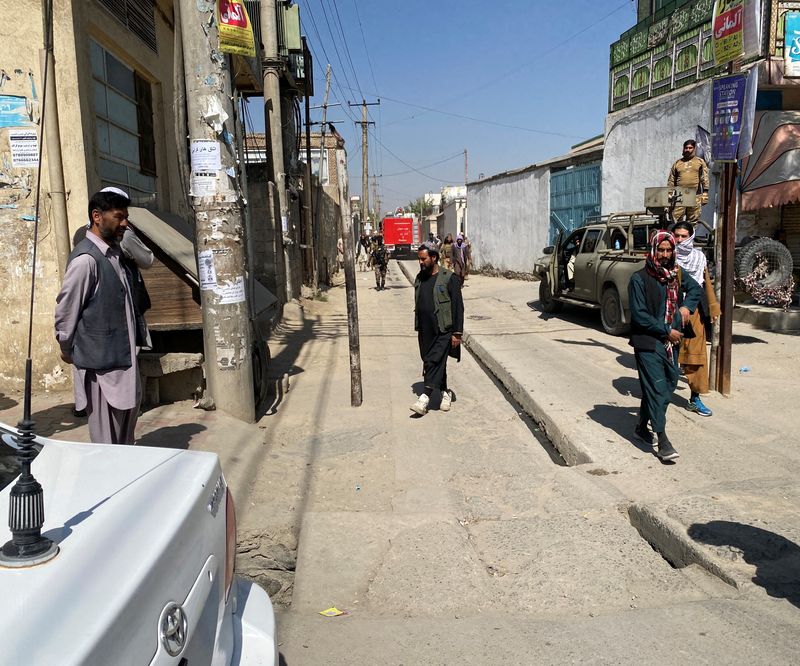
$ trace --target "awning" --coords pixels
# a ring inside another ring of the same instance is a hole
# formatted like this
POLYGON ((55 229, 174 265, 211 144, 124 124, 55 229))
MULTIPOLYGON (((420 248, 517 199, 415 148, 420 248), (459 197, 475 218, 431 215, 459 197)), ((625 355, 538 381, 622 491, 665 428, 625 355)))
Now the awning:
POLYGON ((740 183, 741 193, 741 210, 750 211, 800 202, 800 111, 765 111, 756 113, 752 155, 743 160, 740 183))
MULTIPOLYGON (((137 207, 129 207, 129 219, 134 228, 162 250, 181 267, 194 283, 198 285, 197 264, 191 227, 187 221, 179 216, 167 212, 137 207)), ((254 302, 252 306, 252 316, 257 317, 277 304, 276 296, 256 279, 254 286, 254 302)))

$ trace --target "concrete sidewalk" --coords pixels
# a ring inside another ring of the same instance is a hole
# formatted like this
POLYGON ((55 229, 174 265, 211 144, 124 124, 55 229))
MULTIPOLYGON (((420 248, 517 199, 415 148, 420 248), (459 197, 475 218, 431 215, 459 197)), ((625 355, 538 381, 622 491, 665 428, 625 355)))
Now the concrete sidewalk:
MULTIPOLYGON (((625 498, 632 523, 675 567, 696 563, 744 593, 782 597, 800 606, 800 482, 800 451, 793 421, 800 354, 800 335, 759 331, 746 323, 734 324, 732 395, 727 399, 715 393, 703 399, 715 414, 706 419, 685 410, 690 389, 682 379, 667 416, 667 430, 681 457, 675 465, 662 464, 651 450, 633 439, 640 394, 633 353, 626 338, 608 336, 602 329, 597 312, 567 307, 559 315, 547 315, 538 309, 538 283, 472 275, 464 290, 467 347, 499 380, 525 410, 541 425, 569 465, 590 469, 625 498)), ((416 262, 404 262, 404 273, 416 273, 416 262)))

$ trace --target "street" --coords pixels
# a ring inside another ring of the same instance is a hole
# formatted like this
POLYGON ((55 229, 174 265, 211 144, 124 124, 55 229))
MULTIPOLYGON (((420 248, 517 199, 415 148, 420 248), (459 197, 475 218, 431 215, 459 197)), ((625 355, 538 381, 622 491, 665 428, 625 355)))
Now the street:
MULTIPOLYGON (((638 393, 626 339, 606 336, 592 312, 574 311, 553 317, 537 312, 534 283, 471 275, 464 290, 468 352, 448 369, 456 399, 449 414, 433 409, 421 419, 408 409, 422 378, 413 321, 413 291, 398 262, 391 262, 385 291, 375 292, 372 272, 358 273, 364 405, 350 408, 347 332, 343 287, 291 311, 272 342, 274 391, 267 414, 255 425, 243 424, 220 413, 192 410, 190 402, 165 405, 145 412, 140 422, 139 443, 216 450, 236 498, 239 532, 238 570, 260 581, 278 605, 280 649, 286 664, 452 663, 778 663, 791 661, 800 620, 798 580, 800 523, 796 517, 798 454, 782 433, 788 432, 788 399, 768 392, 789 364, 767 363, 777 352, 797 361, 798 337, 763 332, 738 324, 737 359, 747 354, 753 375, 737 379, 732 399, 714 398, 715 417, 701 421, 681 408, 682 388, 667 416, 681 458, 677 465, 664 465, 629 439, 638 393), (739 525, 743 542, 714 543, 714 522, 739 525), (345 613, 335 618, 318 614, 332 606, 345 613), (543 422, 557 453, 535 421, 543 422)), ((68 422, 69 394, 41 396, 48 409, 33 407, 46 433, 83 440, 85 425, 68 422)), ((18 405, 0 412, 0 420, 13 423, 18 405)))

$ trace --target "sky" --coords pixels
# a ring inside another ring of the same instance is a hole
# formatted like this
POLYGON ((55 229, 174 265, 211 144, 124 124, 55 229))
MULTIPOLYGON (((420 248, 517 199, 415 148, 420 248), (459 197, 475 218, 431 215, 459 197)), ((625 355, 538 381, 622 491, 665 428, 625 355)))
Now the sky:
MULTIPOLYGON (((384 213, 430 192, 439 192, 442 186, 463 184, 465 175, 464 149, 467 153, 469 180, 521 167, 569 152, 570 146, 602 133, 608 104, 609 46, 636 22, 636 3, 631 0, 508 0, 504 2, 436 0, 299 0, 302 28, 314 57, 314 105, 323 104, 326 65, 330 63, 333 75, 330 102, 343 104, 327 111, 346 141, 351 195, 361 195, 361 129, 353 122, 361 118, 361 109, 348 107, 348 103, 381 101, 380 106, 370 106, 369 177, 376 175, 384 213)), ((319 121, 322 110, 312 110, 312 120, 319 121)))

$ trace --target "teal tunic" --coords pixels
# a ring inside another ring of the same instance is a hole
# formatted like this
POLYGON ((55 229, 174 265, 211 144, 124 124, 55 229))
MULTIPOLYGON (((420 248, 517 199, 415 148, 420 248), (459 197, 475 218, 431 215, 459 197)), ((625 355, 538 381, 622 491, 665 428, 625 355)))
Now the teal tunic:
POLYGON ((678 293, 678 305, 671 326, 665 322, 666 302, 666 286, 642 270, 634 274, 631 278, 628 289, 632 329, 630 344, 634 347, 636 362, 642 393, 640 408, 640 422, 650 421, 654 432, 660 433, 665 431, 667 409, 678 380, 678 360, 679 344, 674 345, 670 360, 664 344, 671 329, 683 330, 679 307, 686 307, 691 312, 696 309, 701 297, 701 287, 689 275, 679 271, 681 283, 678 293))

